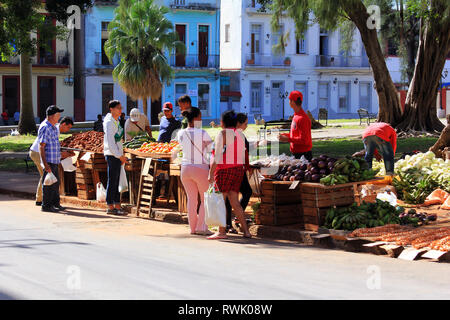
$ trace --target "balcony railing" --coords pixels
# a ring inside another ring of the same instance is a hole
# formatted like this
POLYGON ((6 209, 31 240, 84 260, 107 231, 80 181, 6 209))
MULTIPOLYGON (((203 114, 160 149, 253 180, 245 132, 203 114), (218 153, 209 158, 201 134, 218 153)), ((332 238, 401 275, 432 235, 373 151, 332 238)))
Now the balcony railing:
POLYGON ((209 3, 201 3, 189 0, 172 0, 171 4, 170 2, 170 7, 173 9, 182 9, 195 10, 210 11, 214 11, 218 9, 215 5, 215 1, 213 1, 209 3))
POLYGON ((205 55, 189 54, 187 55, 172 55, 170 58, 170 66, 177 68, 193 68, 191 69, 198 68, 219 68, 220 59, 219 55, 205 55))
POLYGON ((252 66, 259 67, 289 67, 291 62, 289 57, 282 55, 271 55, 251 54, 247 54, 245 62, 245 66, 252 67, 252 66))
POLYGON ((95 65, 96 67, 107 68, 112 68, 115 66, 111 64, 110 65, 109 59, 102 55, 102 52, 95 52, 95 65))
POLYGON ((355 56, 337 56, 321 55, 317 55, 316 58, 316 67, 333 68, 370 68, 369 62, 367 57, 355 56))

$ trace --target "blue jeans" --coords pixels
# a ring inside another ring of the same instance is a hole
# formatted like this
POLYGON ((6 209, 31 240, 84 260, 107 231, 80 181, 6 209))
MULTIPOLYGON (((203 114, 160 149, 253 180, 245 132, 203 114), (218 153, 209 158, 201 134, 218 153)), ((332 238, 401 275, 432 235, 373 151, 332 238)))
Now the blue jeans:
POLYGON ((374 136, 369 136, 363 139, 364 146, 366 151, 365 158, 366 162, 368 163, 370 168, 372 168, 372 163, 375 150, 377 150, 383 156, 386 172, 386 174, 394 174, 394 152, 391 143, 386 141, 382 139, 377 136, 373 135, 374 136))
POLYGON ((121 168, 121 161, 113 156, 108 155, 104 158, 106 158, 107 164, 107 176, 108 180, 106 190, 106 203, 109 205, 120 204, 120 194, 118 189, 119 185, 120 176, 121 168))

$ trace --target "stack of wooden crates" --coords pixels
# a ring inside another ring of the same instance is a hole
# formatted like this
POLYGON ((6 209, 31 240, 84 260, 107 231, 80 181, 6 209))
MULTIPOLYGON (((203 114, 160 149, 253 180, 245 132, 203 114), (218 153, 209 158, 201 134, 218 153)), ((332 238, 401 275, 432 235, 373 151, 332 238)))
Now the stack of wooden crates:
POLYGON ((76 179, 78 198, 85 200, 92 200, 96 198, 96 186, 98 182, 101 182, 100 176, 100 172, 107 170, 107 164, 104 155, 99 153, 95 153, 91 154, 89 161, 79 160, 87 152, 81 152, 77 161, 76 179))
POLYGON ((302 200, 300 194, 300 185, 297 185, 295 189, 290 189, 292 182, 288 182, 264 180, 261 184, 261 204, 258 211, 255 214, 255 220, 256 224, 276 226, 280 225, 299 224, 303 224, 302 200))
POLYGON ((318 231, 318 228, 324 224, 327 212, 331 207, 348 206, 355 202, 355 192, 353 186, 326 186, 316 183, 302 183, 300 186, 300 190, 303 209, 303 218, 305 230, 318 231))

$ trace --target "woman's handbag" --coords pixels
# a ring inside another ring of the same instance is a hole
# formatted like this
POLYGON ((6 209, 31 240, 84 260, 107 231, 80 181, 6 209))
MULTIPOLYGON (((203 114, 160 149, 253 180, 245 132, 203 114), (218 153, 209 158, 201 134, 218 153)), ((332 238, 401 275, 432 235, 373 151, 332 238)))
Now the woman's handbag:
POLYGON ((214 187, 215 186, 211 185, 207 192, 204 193, 205 218, 205 223, 209 226, 213 226, 226 227, 226 210, 224 198, 222 193, 216 192, 214 187))

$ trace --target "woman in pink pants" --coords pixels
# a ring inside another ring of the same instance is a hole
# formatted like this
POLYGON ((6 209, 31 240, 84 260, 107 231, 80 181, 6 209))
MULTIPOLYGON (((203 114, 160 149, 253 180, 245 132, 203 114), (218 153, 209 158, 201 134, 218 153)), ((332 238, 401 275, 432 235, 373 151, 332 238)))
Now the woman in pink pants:
POLYGON ((191 234, 206 235, 211 235, 205 222, 204 193, 208 190, 209 186, 208 176, 209 170, 209 162, 207 158, 211 148, 212 140, 206 131, 201 129, 201 113, 199 108, 193 107, 181 114, 188 119, 188 127, 178 132, 177 138, 182 148, 183 156, 181 166, 181 180, 187 194, 188 204, 188 218, 191 231, 191 234), (197 215, 198 201, 198 195, 200 194, 201 203, 197 215))

